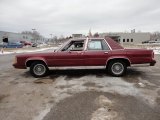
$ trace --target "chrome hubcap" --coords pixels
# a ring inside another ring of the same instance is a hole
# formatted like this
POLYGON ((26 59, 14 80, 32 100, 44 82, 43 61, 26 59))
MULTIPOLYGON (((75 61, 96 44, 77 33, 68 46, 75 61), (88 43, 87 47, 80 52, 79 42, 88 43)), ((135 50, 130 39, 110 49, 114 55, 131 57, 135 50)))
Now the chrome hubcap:
POLYGON ((33 70, 36 75, 43 75, 45 73, 46 69, 46 67, 42 64, 38 64, 34 66, 33 70))
POLYGON ((121 74, 124 70, 124 68, 123 64, 118 62, 119 63, 115 63, 113 64, 111 69, 113 73, 117 75, 121 74))

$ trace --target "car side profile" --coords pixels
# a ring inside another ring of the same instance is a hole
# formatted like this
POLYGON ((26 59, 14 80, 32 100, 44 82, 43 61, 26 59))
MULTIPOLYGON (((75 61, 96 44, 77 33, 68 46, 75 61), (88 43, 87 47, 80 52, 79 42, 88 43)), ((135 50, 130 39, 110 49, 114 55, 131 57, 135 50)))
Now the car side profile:
POLYGON ((6 44, 3 44, 2 47, 4 48, 22 48, 23 46, 23 44, 18 42, 10 42, 6 44))
POLYGON ((21 55, 17 55, 15 58, 15 63, 12 65, 16 68, 23 69, 30 68, 30 73, 35 77, 41 77, 46 75, 51 67, 79 67, 86 66, 91 67, 101 66, 105 68, 112 76, 116 76, 116 77, 124 75, 126 73, 127 67, 138 64, 149 64, 150 66, 154 66, 156 62, 154 59, 154 54, 153 50, 141 49, 125 49, 112 39, 108 37, 109 38, 90 38, 72 39, 67 42, 59 49, 53 52, 43 53, 27 54, 21 55))

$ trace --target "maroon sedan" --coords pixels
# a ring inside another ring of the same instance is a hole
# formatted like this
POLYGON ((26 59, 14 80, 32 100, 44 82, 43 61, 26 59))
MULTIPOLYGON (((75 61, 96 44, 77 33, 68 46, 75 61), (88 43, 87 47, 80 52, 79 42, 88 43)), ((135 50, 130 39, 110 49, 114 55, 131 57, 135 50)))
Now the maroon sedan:
POLYGON ((12 65, 16 68, 22 69, 26 69, 28 66, 30 69, 30 73, 35 77, 40 77, 45 76, 51 67, 89 67, 94 66, 95 67, 100 66, 106 68, 106 69, 111 75, 116 76, 120 76, 124 75, 127 69, 127 67, 137 64, 149 64, 150 66, 154 66, 156 62, 154 59, 154 54, 153 50, 139 49, 125 49, 116 42, 110 38, 83 38, 79 39, 72 39, 70 40, 59 49, 56 51, 48 53, 39 53, 31 54, 17 55, 15 59, 15 63, 12 65))

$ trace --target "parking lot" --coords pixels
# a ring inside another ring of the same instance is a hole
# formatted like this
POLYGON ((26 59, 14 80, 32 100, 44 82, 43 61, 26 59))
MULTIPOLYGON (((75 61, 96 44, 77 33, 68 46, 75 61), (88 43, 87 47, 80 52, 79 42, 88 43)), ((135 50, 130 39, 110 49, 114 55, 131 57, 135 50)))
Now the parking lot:
POLYGON ((29 74, 28 70, 24 70, 14 69, 12 66, 14 59, 15 54, 8 55, 1 55, 0 58, 0 113, 0 120, 159 120, 160 118, 160 55, 155 56, 157 63, 154 67, 139 67, 129 68, 126 75, 123 77, 113 77, 106 73, 106 71, 101 69, 83 70, 76 70, 72 69, 68 70, 51 70, 49 75, 43 78, 34 78, 29 74))

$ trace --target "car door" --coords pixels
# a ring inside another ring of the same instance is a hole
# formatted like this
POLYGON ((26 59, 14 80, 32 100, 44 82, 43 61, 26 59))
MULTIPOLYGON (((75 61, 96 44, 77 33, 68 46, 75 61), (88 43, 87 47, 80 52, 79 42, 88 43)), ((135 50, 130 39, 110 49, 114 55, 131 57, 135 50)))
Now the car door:
POLYGON ((83 66, 84 64, 84 41, 86 40, 75 40, 77 41, 72 41, 70 42, 59 51, 54 54, 54 57, 53 62, 54 66, 83 66), (73 48, 71 47, 74 46, 73 48))
POLYGON ((88 66, 101 66, 106 65, 106 62, 110 54, 110 49, 108 45, 104 39, 89 39, 88 41, 87 48, 84 54, 85 58, 85 65, 88 66))

